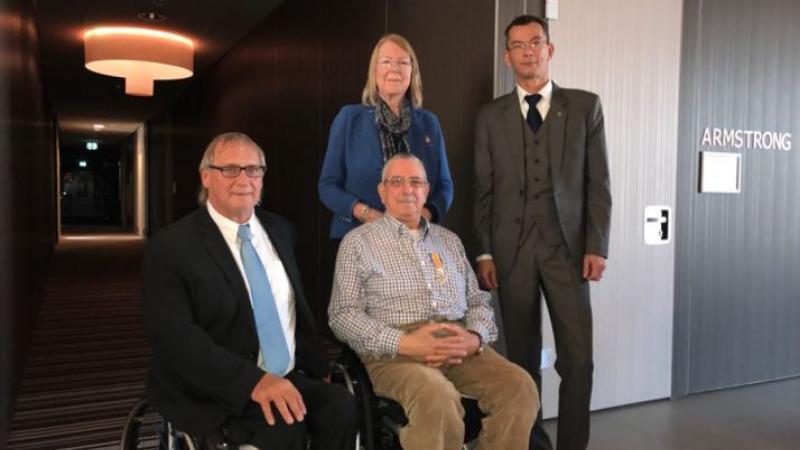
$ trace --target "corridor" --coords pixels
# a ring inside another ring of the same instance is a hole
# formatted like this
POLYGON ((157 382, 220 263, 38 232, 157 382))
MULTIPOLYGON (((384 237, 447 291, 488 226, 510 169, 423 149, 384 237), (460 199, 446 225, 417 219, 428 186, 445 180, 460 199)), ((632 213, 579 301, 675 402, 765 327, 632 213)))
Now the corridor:
POLYGON ((51 267, 44 289, 44 297, 20 383, 15 410, 12 416, 8 449, 84 449, 117 448, 124 420, 132 405, 143 395, 146 370, 150 353, 143 334, 140 307, 140 265, 143 241, 132 237, 111 235, 98 238, 83 236, 66 237, 56 246, 51 267))

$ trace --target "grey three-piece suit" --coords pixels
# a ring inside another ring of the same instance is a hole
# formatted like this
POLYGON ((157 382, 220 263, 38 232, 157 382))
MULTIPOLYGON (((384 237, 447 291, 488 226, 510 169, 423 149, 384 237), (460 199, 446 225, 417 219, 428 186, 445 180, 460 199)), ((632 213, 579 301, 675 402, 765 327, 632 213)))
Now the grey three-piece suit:
MULTIPOLYGON (((582 263, 585 253, 607 257, 611 206, 603 114, 599 98, 590 92, 560 88, 554 84, 549 110, 539 131, 534 133, 524 120, 516 91, 501 97, 484 107, 477 118, 475 157, 476 205, 475 209, 476 255, 491 254, 497 269, 500 304, 509 359, 525 368, 541 388, 540 358, 542 342, 541 333, 540 292, 544 294, 555 336, 557 357, 556 368, 562 379, 559 398, 558 450, 585 448, 588 442, 589 418, 593 365, 592 354, 592 322, 588 283, 582 277, 582 263)), ((534 434, 538 448, 550 446, 548 440, 539 427, 534 434)))

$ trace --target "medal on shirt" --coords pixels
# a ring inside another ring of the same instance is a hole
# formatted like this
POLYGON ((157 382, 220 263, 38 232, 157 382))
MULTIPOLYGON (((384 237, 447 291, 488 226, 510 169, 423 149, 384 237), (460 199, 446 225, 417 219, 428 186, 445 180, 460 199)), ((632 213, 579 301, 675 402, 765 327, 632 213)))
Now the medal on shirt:
POLYGON ((438 253, 435 252, 431 253, 431 258, 435 271, 435 278, 438 283, 443 284, 446 280, 444 265, 442 260, 438 253))

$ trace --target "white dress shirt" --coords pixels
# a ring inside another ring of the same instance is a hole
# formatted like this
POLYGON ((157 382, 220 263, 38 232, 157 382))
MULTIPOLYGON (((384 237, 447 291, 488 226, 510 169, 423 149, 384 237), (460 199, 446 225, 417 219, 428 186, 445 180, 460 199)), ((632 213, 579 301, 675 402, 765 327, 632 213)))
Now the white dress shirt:
MULTIPOLYGON (((255 248, 259 258, 266 270, 276 304, 290 356, 290 360, 287 373, 294 369, 295 363, 295 336, 296 322, 294 293, 286 271, 279 257, 266 232, 254 212, 248 222, 253 237, 251 242, 255 248)), ((249 284, 242 263, 240 250, 241 246, 241 240, 238 236, 239 224, 225 217, 214 209, 211 202, 207 202, 207 208, 212 219, 218 227, 231 252, 247 288, 252 307, 252 299, 249 284)), ((262 353, 259 349, 258 366, 266 371, 262 353)))

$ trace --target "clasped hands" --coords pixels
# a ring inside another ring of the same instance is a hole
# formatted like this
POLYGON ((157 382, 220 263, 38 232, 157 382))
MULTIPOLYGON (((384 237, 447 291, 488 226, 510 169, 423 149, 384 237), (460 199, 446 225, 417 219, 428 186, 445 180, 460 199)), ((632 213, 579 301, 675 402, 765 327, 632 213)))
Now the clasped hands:
POLYGON ((435 368, 461 364, 465 358, 476 353, 481 345, 480 340, 477 335, 457 325, 449 323, 429 323, 403 335, 400 339, 398 353, 435 368))

